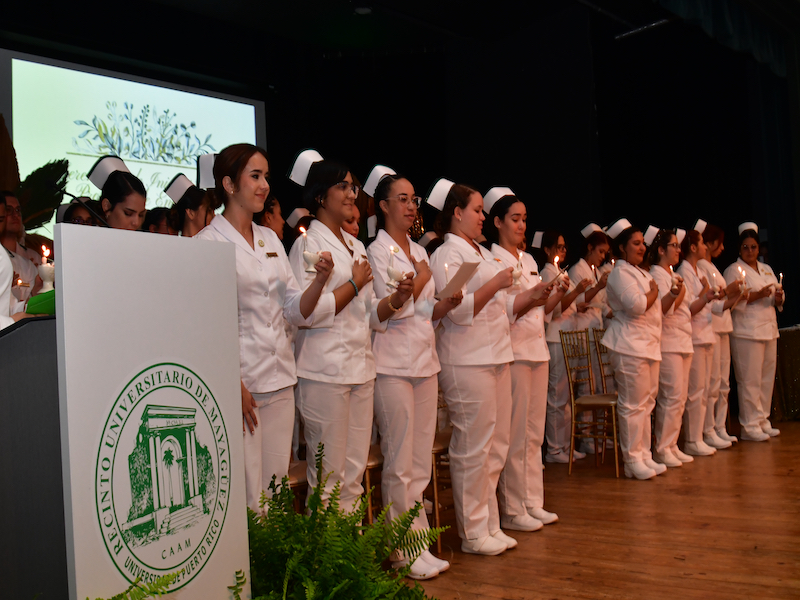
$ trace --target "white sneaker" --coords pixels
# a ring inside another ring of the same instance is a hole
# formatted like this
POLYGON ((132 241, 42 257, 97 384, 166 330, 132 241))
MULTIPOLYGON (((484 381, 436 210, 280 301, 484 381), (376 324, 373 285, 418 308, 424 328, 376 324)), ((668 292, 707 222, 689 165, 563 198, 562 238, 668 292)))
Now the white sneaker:
POLYGON ((713 448, 718 449, 723 449, 728 448, 733 444, 729 441, 724 440, 717 435, 715 431, 712 431, 712 433, 703 435, 703 440, 705 444, 713 448))
POLYGON ((769 440, 770 439, 770 435, 761 431, 756 431, 751 434, 743 429, 740 436, 742 440, 747 441, 757 441, 757 442, 769 440))
POLYGON ((511 537, 506 534, 501 529, 491 534, 494 539, 505 544, 507 547, 507 549, 514 549, 517 545, 517 540, 511 537))
POLYGON ((662 453, 657 451, 653 453, 654 460, 668 467, 680 467, 684 464, 668 449, 662 453))
MULTIPOLYGON (((569 462, 569 452, 559 452, 555 453, 547 453, 545 456, 545 462, 568 464, 569 462)), ((577 450, 573 450, 573 461, 578 460, 585 458, 586 454, 577 450)))
POLYGON ((491 535, 487 535, 482 537, 468 540, 462 540, 461 545, 462 552, 472 554, 487 555, 491 556, 500 554, 508 548, 507 544, 496 538, 491 535))
POLYGON ((624 463, 624 473, 627 478, 635 478, 641 480, 651 479, 657 475, 656 471, 646 466, 642 460, 638 462, 628 463, 624 463))
POLYGON ((770 426, 771 427, 762 428, 762 431, 768 435, 770 437, 776 437, 780 435, 780 430, 777 429, 770 426))
POLYGON ((440 559, 432 554, 429 550, 425 550, 421 555, 420 558, 433 567, 440 573, 444 572, 450 568, 450 564, 447 560, 440 559))
MULTIPOLYGON (((439 574, 439 570, 434 567, 422 559, 422 557, 418 557, 411 565, 410 570, 406 577, 417 580, 425 580, 433 578, 439 574)), ((406 560, 392 562, 392 567, 398 570, 405 567, 408 564, 406 560)))
POLYGON ((737 437, 729 434, 723 429, 716 431, 717 436, 723 440, 733 443, 737 443, 739 441, 737 437))
POLYGON ((586 457, 586 453, 580 451, 576 449, 573 452, 573 460, 578 460, 582 459, 586 457))
POLYGON ((691 442, 686 441, 684 445, 684 453, 695 456, 710 456, 716 453, 715 449, 702 442, 703 441, 691 442))
POLYGON ((545 525, 547 525, 558 521, 558 515, 555 513, 549 512, 541 508, 528 508, 528 513, 534 518, 540 521, 545 525))
POLYGON ((655 461, 651 458, 648 458, 643 461, 646 466, 655 471, 657 475, 662 474, 667 471, 667 465, 655 461))
POLYGON ((690 463, 695 459, 691 456, 686 454, 679 449, 677 445, 670 448, 671 453, 679 460, 683 463, 690 463))
POLYGON ((543 522, 535 518, 528 514, 523 515, 509 516, 507 515, 501 516, 501 527, 507 529, 530 532, 540 530, 543 526, 543 522))

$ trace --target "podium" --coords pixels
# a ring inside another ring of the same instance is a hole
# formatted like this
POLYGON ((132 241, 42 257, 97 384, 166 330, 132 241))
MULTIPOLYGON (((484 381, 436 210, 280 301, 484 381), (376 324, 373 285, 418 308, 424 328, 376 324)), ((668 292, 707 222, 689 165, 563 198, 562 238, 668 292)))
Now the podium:
POLYGON ((56 267, 56 318, 29 319, 0 331, 2 399, 0 430, 3 436, 1 505, 3 593, 12 598, 71 599, 110 597, 125 590, 136 579, 147 583, 164 574, 176 574, 173 597, 227 599, 238 569, 250 577, 243 461, 235 253, 231 244, 60 223, 55 229, 56 267))

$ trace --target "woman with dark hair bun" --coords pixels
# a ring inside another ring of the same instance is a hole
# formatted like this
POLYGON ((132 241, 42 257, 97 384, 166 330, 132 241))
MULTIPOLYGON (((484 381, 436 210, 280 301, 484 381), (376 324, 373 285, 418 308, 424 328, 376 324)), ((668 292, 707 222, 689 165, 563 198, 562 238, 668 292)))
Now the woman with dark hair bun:
POLYGON ((782 311, 785 300, 782 284, 771 267, 758 261, 759 243, 758 226, 751 221, 739 225, 739 259, 728 267, 724 273, 726 281, 730 283, 740 280, 744 288, 743 301, 737 304, 732 311, 733 329, 731 336, 731 352, 738 389, 739 403, 739 418, 742 428, 741 439, 752 441, 765 441, 780 434, 779 430, 773 427, 769 419, 776 370, 778 329, 775 310, 782 311))
POLYGON ((441 320, 442 328, 437 341, 437 349, 442 369, 439 378, 453 425, 453 432, 449 449, 454 500, 462 552, 495 556, 518 543, 502 531, 496 493, 499 478, 508 454, 511 411, 511 388, 510 365, 514 358, 511 342, 506 291, 512 284, 512 267, 504 268, 490 252, 474 241, 482 232, 484 219, 482 194, 470 187, 440 179, 429 195, 428 203, 440 211, 436 232, 446 240, 431 256, 431 266, 437 290, 442 291, 464 263, 477 263, 477 269, 463 288, 463 301, 441 320))
POLYGON ((191 184, 187 177, 182 180, 183 185, 173 192, 172 184, 164 191, 173 199, 174 203, 169 212, 168 223, 170 227, 184 237, 193 237, 209 224, 214 217, 215 204, 213 191, 207 192, 191 184))
POLYGON ((273 230, 282 242, 284 239, 284 227, 285 221, 282 214, 280 202, 271 192, 268 197, 263 210, 255 214, 253 218, 255 223, 273 230))
POLYGON ((157 207, 148 211, 141 229, 147 232, 168 235, 177 235, 178 231, 170 226, 169 221, 169 215, 170 209, 166 207, 157 207))
POLYGON ((294 326, 323 327, 333 322, 334 296, 323 292, 333 266, 330 254, 324 252, 315 266, 314 276, 301 290, 289 264, 283 246, 273 231, 252 223, 253 214, 261 210, 269 192, 269 166, 266 151, 250 144, 235 144, 224 149, 217 155, 213 169, 215 183, 214 194, 225 207, 223 214, 215 217, 196 237, 203 240, 214 240, 233 244, 235 249, 241 372, 241 395, 243 423, 246 498, 248 508, 261 513, 260 498, 263 490, 267 490, 274 474, 278 480, 288 474, 295 411, 293 387, 297 380, 295 363, 290 342, 284 331, 284 319, 294 326))
POLYGON ((608 279, 607 290, 609 305, 614 315, 601 343, 608 348, 618 392, 618 409, 620 444, 626 477, 644 480, 666 471, 666 466, 653 461, 650 449, 651 435, 650 416, 654 407, 658 391, 661 350, 662 309, 658 302, 659 288, 651 275, 640 268, 646 251, 644 239, 640 229, 631 225, 627 219, 620 219, 609 228, 608 234, 619 258, 608 279))
POLYGON ((88 177, 93 184, 101 190, 101 207, 106 221, 111 228, 138 231, 142 226, 146 213, 146 191, 144 186, 138 178, 130 173, 124 162, 116 156, 107 156, 98 160, 90 170, 88 177))

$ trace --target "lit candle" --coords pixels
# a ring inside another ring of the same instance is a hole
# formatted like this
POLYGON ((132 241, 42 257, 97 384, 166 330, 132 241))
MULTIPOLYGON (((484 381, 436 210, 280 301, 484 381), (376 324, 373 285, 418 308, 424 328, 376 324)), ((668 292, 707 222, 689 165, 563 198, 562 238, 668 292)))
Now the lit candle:
POLYGON ((22 285, 22 281, 20 277, 17 281, 17 286, 21 286, 22 285))
POLYGON ((445 262, 444 267, 446 278, 446 283, 449 283, 449 270, 447 262, 446 264, 445 262))
POLYGON ((45 265, 47 264, 49 255, 50 255, 50 249, 49 249, 44 245, 42 245, 42 264, 45 265))
POLYGON ((517 265, 520 270, 522 267, 522 256, 523 254, 521 250, 518 255, 518 261, 517 265))
POLYGON ((596 267, 593 265, 591 265, 592 272, 595 279, 596 281, 597 279, 596 267))
POLYGON ((302 233, 303 239, 303 248, 304 252, 307 251, 307 235, 305 227, 301 227, 299 228, 302 233))
POLYGON ((392 244, 390 247, 390 267, 394 267, 394 255, 396 251, 395 247, 392 244))
POLYGON ((612 268, 614 267, 615 263, 615 259, 612 258, 611 260, 612 268))
POLYGON ((783 273, 780 273, 779 276, 779 285, 782 289, 783 276, 783 273))
POLYGON ((678 276, 674 273, 674 270, 672 265, 669 266, 669 267, 671 275, 671 279, 672 287, 676 287, 679 280, 678 276))

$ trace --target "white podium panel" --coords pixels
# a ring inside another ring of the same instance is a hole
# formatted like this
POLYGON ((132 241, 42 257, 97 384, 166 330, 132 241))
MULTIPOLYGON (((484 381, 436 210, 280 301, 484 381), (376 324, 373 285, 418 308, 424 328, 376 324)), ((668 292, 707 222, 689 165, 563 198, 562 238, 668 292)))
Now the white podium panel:
POLYGON ((244 482, 236 279, 233 245, 216 242, 66 224, 55 226, 58 363, 68 570, 71 600, 110 596, 121 592, 137 577, 146 582, 170 572, 179 574, 169 598, 228 599, 237 569, 245 571, 250 579, 244 482))

